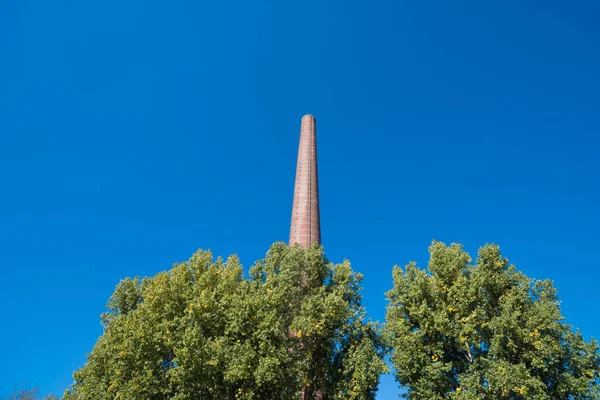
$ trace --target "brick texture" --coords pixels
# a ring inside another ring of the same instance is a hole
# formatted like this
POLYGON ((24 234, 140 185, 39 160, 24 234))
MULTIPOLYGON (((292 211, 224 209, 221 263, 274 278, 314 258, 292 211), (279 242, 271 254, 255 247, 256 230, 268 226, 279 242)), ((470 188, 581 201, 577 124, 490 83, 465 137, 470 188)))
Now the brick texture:
POLYGON ((290 234, 290 245, 299 244, 305 249, 315 242, 321 243, 317 163, 316 136, 316 123, 315 118, 311 115, 305 115, 301 121, 300 137, 294 193, 290 234))

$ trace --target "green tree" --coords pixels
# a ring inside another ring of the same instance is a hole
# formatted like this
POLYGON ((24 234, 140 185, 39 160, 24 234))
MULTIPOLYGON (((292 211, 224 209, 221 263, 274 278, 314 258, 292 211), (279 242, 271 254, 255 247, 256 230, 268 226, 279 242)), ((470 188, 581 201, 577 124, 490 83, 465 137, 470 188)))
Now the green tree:
POLYGON ((404 398, 415 399, 600 399, 599 382, 600 360, 597 341, 585 342, 581 334, 565 323, 560 311, 556 290, 550 281, 540 281, 529 279, 503 258, 497 245, 487 245, 480 249, 475 265, 459 244, 446 245, 434 241, 429 249, 430 259, 427 272, 410 263, 403 269, 395 267, 393 273, 393 288, 386 294, 389 301, 386 328, 393 351, 391 359, 396 371, 396 380, 409 391, 404 398))
POLYGON ((102 315, 104 330, 83 367, 74 373, 75 383, 65 393, 65 399, 244 399, 298 399, 302 394, 305 398, 344 399, 372 399, 385 366, 378 327, 366 321, 359 291, 361 275, 353 272, 348 262, 333 265, 324 258, 322 248, 316 245, 306 250, 276 242, 264 258, 251 267, 249 278, 245 279, 237 257, 214 260, 210 252, 199 251, 186 263, 177 264, 170 270, 149 278, 126 279, 120 282, 107 304, 108 311, 102 315))

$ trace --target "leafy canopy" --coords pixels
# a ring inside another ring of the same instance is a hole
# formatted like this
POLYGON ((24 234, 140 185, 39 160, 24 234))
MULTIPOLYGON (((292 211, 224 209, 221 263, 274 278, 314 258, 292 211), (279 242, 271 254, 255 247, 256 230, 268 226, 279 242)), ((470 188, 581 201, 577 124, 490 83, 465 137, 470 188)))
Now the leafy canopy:
POLYGON ((600 360, 597 341, 585 342, 581 334, 565 323, 560 311, 556 290, 550 281, 536 281, 528 278, 502 257, 498 246, 490 245, 480 248, 477 261, 473 265, 471 258, 458 244, 447 245, 434 241, 429 249, 430 259, 427 272, 410 263, 403 269, 395 267, 393 271, 393 289, 388 292, 387 331, 393 351, 391 359, 396 371, 396 380, 409 391, 404 397, 411 399, 563 399, 600 399, 599 382, 600 360))
POLYGON ((238 258, 215 259, 209 251, 199 251, 188 261, 150 278, 128 278, 120 282, 108 303, 108 311, 101 316, 105 332, 98 340, 83 367, 74 373, 75 382, 63 398, 100 400, 117 399, 298 399, 303 392, 306 399, 322 396, 328 399, 373 399, 380 375, 386 369, 377 325, 366 321, 359 291, 361 275, 353 272, 348 261, 334 265, 324 259, 322 248, 316 245, 308 249, 275 243, 264 258, 251 267, 249 279, 245 279, 238 258))

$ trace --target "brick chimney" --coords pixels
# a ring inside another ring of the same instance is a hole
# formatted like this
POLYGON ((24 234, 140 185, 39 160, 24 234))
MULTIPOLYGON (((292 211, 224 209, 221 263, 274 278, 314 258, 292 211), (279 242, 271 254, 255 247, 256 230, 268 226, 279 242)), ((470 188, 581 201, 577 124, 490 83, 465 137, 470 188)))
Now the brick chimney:
POLYGON ((312 115, 308 114, 303 116, 301 121, 300 138, 297 163, 296 178, 295 184, 289 245, 293 245, 297 243, 306 248, 315 242, 321 243, 318 185, 316 139, 316 123, 315 119, 312 115))

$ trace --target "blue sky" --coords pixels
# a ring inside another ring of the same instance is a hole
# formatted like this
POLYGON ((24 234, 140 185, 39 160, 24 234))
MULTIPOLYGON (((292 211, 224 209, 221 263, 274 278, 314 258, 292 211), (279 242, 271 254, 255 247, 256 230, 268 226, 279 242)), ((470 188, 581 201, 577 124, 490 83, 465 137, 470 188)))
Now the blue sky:
MULTIPOLYGON (((62 393, 102 332, 99 316, 118 281, 125 276, 153 275, 205 247, 222 256, 237 252, 247 268, 264 254, 272 242, 288 238, 300 118, 307 112, 317 117, 323 243, 332 262, 348 258, 364 276, 364 302, 373 319, 383 319, 392 266, 414 260, 424 267, 431 239, 463 243, 472 254, 484 243, 498 243, 507 257, 529 276, 555 280, 565 317, 588 337, 600 337, 597 307, 600 302, 599 211, 600 79, 598 2, 520 1, 301 1, 129 1, 25 0, 0 3, 0 301, 4 308, 0 326, 4 362, 0 366, 0 397, 16 386, 38 386, 45 392, 62 393)), ((399 390, 391 377, 382 380, 379 399, 393 398, 399 390)))

